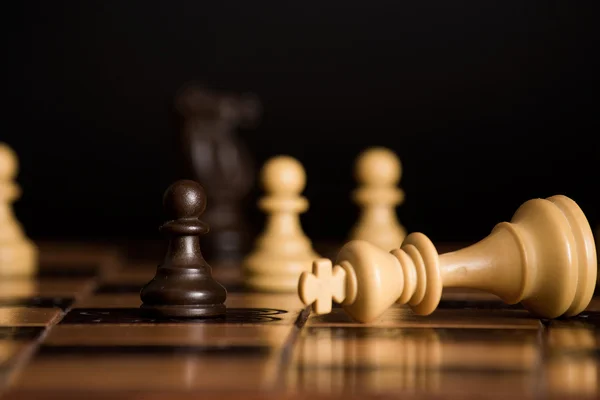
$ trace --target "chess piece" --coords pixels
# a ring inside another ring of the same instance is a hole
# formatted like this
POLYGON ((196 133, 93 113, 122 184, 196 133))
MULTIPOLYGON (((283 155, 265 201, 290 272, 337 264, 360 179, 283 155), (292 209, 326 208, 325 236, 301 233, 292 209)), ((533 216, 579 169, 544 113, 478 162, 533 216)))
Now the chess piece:
POLYGON ((14 151, 6 144, 0 142, 0 276, 31 276, 36 272, 38 260, 38 249, 25 234, 23 228, 13 213, 12 204, 20 195, 20 189, 14 181, 18 171, 18 159, 14 151))
MULTIPOLYGON (((600 226, 597 226, 596 231, 596 235, 595 240, 596 238, 596 242, 600 242, 600 226)), ((598 284, 600 287, 600 271, 597 276, 598 284)), ((600 257, 600 254, 599 255, 600 257)))
POLYGON ((313 304, 313 309, 318 315, 331 312, 331 298, 341 304, 348 314, 360 323, 376 320, 392 303, 408 304, 416 314, 427 315, 433 312, 439 303, 443 287, 454 287, 478 289, 494 294, 509 304, 520 303, 532 313, 542 318, 570 317, 579 314, 589 303, 594 291, 597 273, 596 248, 589 223, 578 205, 568 197, 558 195, 545 199, 533 199, 523 204, 516 212, 511 221, 497 224, 490 234, 478 243, 457 251, 439 255, 431 241, 421 233, 413 233, 407 236, 401 247, 388 253, 364 241, 351 241, 340 250, 335 267, 326 259, 315 260, 312 273, 303 273, 298 284, 299 296, 305 305, 313 304))
POLYGON ((184 118, 184 125, 182 131, 182 143, 188 167, 192 170, 193 176, 205 187, 208 197, 208 204, 204 219, 212 229, 203 242, 203 248, 206 259, 217 266, 230 265, 238 266, 249 249, 249 228, 241 211, 241 205, 254 184, 254 166, 250 154, 235 133, 237 128, 251 128, 258 122, 260 111, 260 102, 252 95, 236 95, 210 91, 195 85, 187 85, 177 98, 177 108, 184 118))
POLYGON ((203 188, 198 183, 188 180, 180 180, 171 185, 164 194, 163 201, 165 212, 169 219, 160 229, 169 237, 168 247, 162 263, 158 267, 155 277, 141 290, 142 309, 162 317, 206 317, 221 316, 225 314, 226 289, 213 279, 211 268, 203 257, 200 247, 199 236, 208 232, 209 228, 207 224, 199 220, 206 207, 206 196, 203 188))
POLYGON ((299 213, 304 212, 308 209, 308 201, 300 195, 305 186, 306 179, 305 172, 301 164, 295 159, 288 156, 279 156, 271 159, 264 166, 261 172, 262 183, 267 195, 260 200, 259 207, 269 216, 264 232, 258 237, 254 251, 247 257, 244 263, 245 282, 248 287, 256 290, 282 292, 294 292, 297 287, 298 276, 305 271, 309 271, 313 260, 319 257, 313 250, 311 241, 305 235, 301 227, 299 213))
POLYGON ((361 208, 361 214, 357 223, 351 233, 351 239, 360 240, 365 240, 387 251, 400 246, 406 235, 405 228, 400 224, 397 218, 395 207, 404 201, 404 192, 396 187, 401 178, 402 168, 400 160, 391 150, 377 147, 367 150, 360 155, 356 163, 355 176, 360 185, 353 195, 354 200, 361 208))

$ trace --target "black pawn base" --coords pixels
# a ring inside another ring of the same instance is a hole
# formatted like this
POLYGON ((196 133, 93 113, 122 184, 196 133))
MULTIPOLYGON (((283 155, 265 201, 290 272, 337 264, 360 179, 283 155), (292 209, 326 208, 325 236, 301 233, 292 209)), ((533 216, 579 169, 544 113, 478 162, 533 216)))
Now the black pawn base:
MULTIPOLYGON (((176 318, 224 317, 226 310, 225 302, 227 293, 224 287, 212 278, 207 264, 198 264, 197 268, 160 266, 155 276, 141 291, 141 298, 143 302, 141 308, 145 313, 155 317, 176 318)), ((190 248, 196 243, 191 243, 190 248)))
POLYGON ((226 308, 224 304, 204 305, 200 306, 196 305, 187 306, 183 305, 169 306, 156 306, 143 304, 141 308, 144 313, 161 318, 211 318, 224 317, 226 313, 226 308))

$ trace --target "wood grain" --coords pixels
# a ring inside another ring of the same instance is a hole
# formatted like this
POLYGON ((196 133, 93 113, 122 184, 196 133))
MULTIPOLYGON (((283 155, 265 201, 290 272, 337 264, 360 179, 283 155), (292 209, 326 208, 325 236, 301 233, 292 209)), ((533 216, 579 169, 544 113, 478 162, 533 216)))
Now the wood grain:
MULTIPOLYGON (((141 318, 139 312, 140 298, 137 289, 157 267, 150 262, 138 263, 134 265, 122 264, 94 277, 37 279, 32 294, 77 293, 84 281, 83 295, 66 312, 52 307, 0 307, 6 326, 38 327, 44 331, 41 336, 25 335, 20 340, 10 334, 0 341, 0 357, 23 359, 18 368, 9 367, 3 398, 20 400, 37 399, 109 399, 113 400, 212 399, 376 399, 397 398, 409 399, 540 398, 597 398, 600 394, 600 297, 595 297, 585 312, 576 318, 547 321, 538 319, 523 309, 502 304, 497 297, 474 290, 451 289, 444 292, 439 308, 429 316, 417 316, 408 307, 396 305, 371 324, 355 324, 339 307, 326 316, 309 315, 296 295, 237 291, 228 292, 226 304, 231 313, 226 320, 152 321, 141 318), (23 346, 36 352, 24 353, 23 346)), ((28 293, 7 287, 13 294, 28 293)))

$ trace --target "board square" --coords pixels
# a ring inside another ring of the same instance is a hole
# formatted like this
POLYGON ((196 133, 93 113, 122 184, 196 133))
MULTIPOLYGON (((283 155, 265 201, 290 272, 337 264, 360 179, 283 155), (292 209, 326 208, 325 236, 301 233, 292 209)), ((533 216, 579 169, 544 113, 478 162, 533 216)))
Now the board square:
POLYGON ((475 386, 484 391, 497 394, 522 393, 533 388, 537 381, 536 371, 543 353, 539 340, 539 332, 531 329, 493 329, 429 328, 423 327, 405 328, 361 325, 357 326, 307 326, 302 332, 294 349, 291 366, 286 375, 286 384, 290 390, 334 394, 351 393, 403 393, 452 394, 460 396, 462 389, 475 386))
POLYGON ((366 324, 356 322, 341 308, 334 308, 331 313, 323 315, 311 315, 308 321, 308 325, 351 326, 388 326, 430 328, 491 328, 514 329, 541 329, 541 322, 526 311, 522 310, 498 309, 473 309, 469 310, 451 309, 439 309, 427 316, 415 315, 408 306, 395 305, 389 309, 376 321, 366 324))
POLYGON ((248 346, 282 348, 292 332, 293 326, 268 324, 258 325, 236 325, 192 324, 132 325, 111 325, 93 324, 87 325, 63 324, 55 326, 49 333, 44 342, 44 346, 86 346, 98 348, 113 346, 190 346, 219 347, 228 346, 233 347, 248 346))
POLYGON ((37 356, 41 358, 47 357, 66 356, 72 355, 78 357, 99 355, 104 356, 111 355, 118 358, 134 355, 144 356, 153 355, 164 355, 169 356, 186 355, 202 355, 219 356, 228 355, 238 357, 253 356, 269 354, 271 349, 267 346, 231 345, 162 345, 117 345, 95 346, 68 346, 64 345, 56 346, 43 344, 38 350, 37 356))
POLYGON ((9 370, 13 363, 20 353, 22 353, 24 349, 32 344, 27 342, 21 341, 16 341, 0 340, 0 373, 9 370))
POLYGON ((48 326, 58 321, 62 315, 61 309, 56 308, 40 308, 18 307, 2 307, 0 310, 0 326, 9 327, 21 327, 48 326))
POLYGON ((149 315, 139 308, 116 308, 112 309, 100 308, 73 308, 60 322, 60 324, 224 324, 265 323, 290 323, 289 321, 295 319, 297 315, 290 316, 288 312, 282 309, 252 308, 227 308, 226 316, 211 318, 157 318, 149 315))
POLYGON ((65 353, 59 349, 42 349, 26 366, 11 386, 13 390, 23 389, 48 391, 59 390, 75 391, 84 389, 99 393, 120 390, 154 392, 158 390, 175 390, 179 391, 202 390, 218 390, 232 386, 241 391, 251 391, 268 390, 276 386, 279 376, 281 354, 262 347, 244 347, 233 349, 229 347, 215 348, 198 347, 196 352, 182 346, 179 350, 169 347, 153 352, 142 346, 142 350, 132 347, 115 349, 109 352, 94 350, 86 352, 77 347, 65 353))
POLYGON ((0 340, 29 341, 37 340, 45 329, 44 327, 36 326, 0 326, 0 340))
POLYGON ((21 299, 17 298, 7 299, 0 299, 0 307, 18 307, 41 308, 59 308, 63 311, 66 311, 74 302, 74 298, 48 297, 32 297, 21 299))
POLYGON ((386 398, 439 399, 451 398, 455 399, 480 398, 472 393, 486 393, 485 397, 502 399, 514 397, 519 399, 532 398, 539 394, 540 380, 535 373, 510 372, 502 371, 495 372, 485 371, 446 371, 439 369, 430 369, 413 366, 407 366, 400 368, 365 368, 361 369, 343 368, 326 368, 318 369, 300 366, 286 373, 285 382, 286 391, 309 397, 317 393, 325 398, 345 398, 349 392, 356 398, 372 398, 373 394, 386 398))
POLYGON ((0 281, 0 300, 12 299, 16 298, 20 299, 34 297, 58 297, 67 298, 76 297, 90 290, 94 282, 90 279, 59 279, 30 280, 26 279, 12 280, 9 279, 0 281))
POLYGON ((108 309, 123 308, 139 308, 142 303, 139 292, 138 293, 100 294, 93 294, 82 298, 75 303, 75 308, 104 308, 108 309))
POLYGON ((396 368, 440 369, 446 371, 485 371, 496 372, 533 371, 542 355, 538 332, 527 329, 464 329, 442 328, 403 328, 357 327, 349 328, 310 326, 303 331, 296 347, 296 364, 303 367, 359 369, 396 368))

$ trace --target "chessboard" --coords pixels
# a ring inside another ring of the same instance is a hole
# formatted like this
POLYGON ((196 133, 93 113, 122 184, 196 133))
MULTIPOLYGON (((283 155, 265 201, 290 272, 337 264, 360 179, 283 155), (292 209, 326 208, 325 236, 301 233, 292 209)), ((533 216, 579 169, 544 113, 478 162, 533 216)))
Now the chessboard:
MULTIPOLYGON (((246 399, 327 398, 509 398, 596 397, 600 391, 600 296, 598 292, 586 310, 575 318, 549 320, 537 319, 518 305, 506 305, 492 295, 469 290, 445 290, 437 311, 428 316, 417 316, 406 306, 392 306, 377 322, 356 324, 339 306, 327 315, 315 315, 300 302, 297 294, 260 293, 243 288, 227 268, 212 264, 214 276, 228 289, 225 317, 199 319, 153 318, 141 313, 140 289, 154 276, 159 260, 134 256, 130 249, 103 245, 56 243, 40 245, 40 266, 35 277, 3 280, 0 284, 1 384, 4 399, 153 399, 242 398, 246 399)), ((330 257, 338 246, 315 244, 320 253, 330 257)), ((148 254, 158 253, 154 244, 147 244, 148 254)), ((461 245, 447 245, 448 250, 461 245)))

